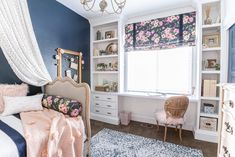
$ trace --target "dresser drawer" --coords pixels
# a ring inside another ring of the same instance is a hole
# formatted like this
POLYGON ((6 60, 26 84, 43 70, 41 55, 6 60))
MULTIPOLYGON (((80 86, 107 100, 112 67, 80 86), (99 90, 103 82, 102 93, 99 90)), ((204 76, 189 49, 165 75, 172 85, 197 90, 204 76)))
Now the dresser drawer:
POLYGON ((109 108, 113 109, 117 109, 117 103, 115 102, 103 101, 99 100, 95 100, 94 102, 94 106, 98 107, 109 108))
POLYGON ((233 145, 232 142, 234 142, 230 139, 222 138, 221 141, 220 156, 223 157, 235 157, 234 143, 233 145))
POLYGON ((229 111, 234 114, 235 117, 235 92, 233 91, 225 90, 224 93, 225 91, 224 96, 224 104, 229 111))
POLYGON ((222 128, 221 135, 220 156, 227 157, 231 157, 235 156, 235 152, 234 148, 235 144, 235 121, 231 113, 223 109, 223 113, 222 128))
POLYGON ((94 101, 99 100, 108 101, 113 102, 117 102, 117 96, 113 95, 108 95, 98 94, 94 94, 93 97, 94 101))
POLYGON ((222 126, 222 130, 221 134, 222 138, 230 140, 234 142, 233 144, 235 145, 235 120, 231 113, 229 112, 227 112, 223 110, 223 117, 222 126))
POLYGON ((117 115, 117 110, 105 108, 99 107, 95 107, 95 113, 98 114, 102 114, 108 116, 116 117, 117 115))

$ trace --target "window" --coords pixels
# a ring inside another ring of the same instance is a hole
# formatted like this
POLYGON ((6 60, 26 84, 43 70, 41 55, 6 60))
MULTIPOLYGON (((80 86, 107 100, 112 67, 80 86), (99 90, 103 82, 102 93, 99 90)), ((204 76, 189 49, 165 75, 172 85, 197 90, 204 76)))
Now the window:
POLYGON ((143 51, 138 51, 126 52, 126 91, 131 92, 161 92, 165 93, 186 94, 191 94, 192 90, 192 84, 193 66, 192 62, 193 52, 193 47, 179 47, 179 48, 159 50, 143 51))

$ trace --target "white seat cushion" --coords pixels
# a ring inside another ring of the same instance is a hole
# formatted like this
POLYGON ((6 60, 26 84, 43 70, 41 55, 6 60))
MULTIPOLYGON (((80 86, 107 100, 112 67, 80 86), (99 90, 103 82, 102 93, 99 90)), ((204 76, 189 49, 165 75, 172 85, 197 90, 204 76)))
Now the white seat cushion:
POLYGON ((176 125, 182 124, 184 123, 184 119, 182 118, 170 118, 172 117, 166 118, 166 114, 164 110, 163 111, 159 111, 155 113, 155 117, 158 122, 163 124, 176 125))

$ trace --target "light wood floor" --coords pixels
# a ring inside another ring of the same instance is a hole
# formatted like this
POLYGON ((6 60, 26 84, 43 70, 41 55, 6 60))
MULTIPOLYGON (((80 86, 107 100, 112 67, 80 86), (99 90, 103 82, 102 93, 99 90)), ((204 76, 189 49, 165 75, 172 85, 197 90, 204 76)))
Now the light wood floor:
MULTIPOLYGON (((91 124, 92 136, 104 128, 107 128, 119 131, 133 134, 138 135, 149 138, 155 138, 153 139, 163 140, 164 129, 162 126, 157 132, 157 127, 152 125, 144 124, 146 123, 134 122, 132 121, 128 126, 118 125, 118 126, 105 123, 97 121, 91 120, 91 124)), ((169 142, 194 148, 202 150, 204 157, 216 157, 217 149, 217 144, 202 141, 196 140, 193 137, 193 133, 190 131, 183 130, 182 133, 182 137, 183 141, 181 142, 180 142, 178 134, 173 128, 169 128, 168 131, 167 138, 167 142, 169 142)))

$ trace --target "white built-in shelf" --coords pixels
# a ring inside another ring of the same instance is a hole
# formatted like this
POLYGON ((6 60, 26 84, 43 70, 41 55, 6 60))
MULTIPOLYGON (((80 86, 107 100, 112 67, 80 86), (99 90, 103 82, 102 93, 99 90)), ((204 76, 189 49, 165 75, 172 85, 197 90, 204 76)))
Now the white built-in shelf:
POLYGON ((221 49, 221 47, 215 47, 211 48, 204 48, 201 50, 205 52, 214 51, 220 51, 221 49))
POLYGON ((221 23, 216 23, 214 24, 206 25, 202 25, 202 28, 205 29, 210 29, 217 28, 221 27, 221 23))
POLYGON ((110 38, 110 39, 96 40, 92 42, 95 43, 100 43, 104 42, 117 41, 119 39, 117 38, 110 38))
POLYGON ((94 71, 93 74, 118 74, 118 71, 94 71))
POLYGON ((202 74, 220 74, 220 71, 218 70, 206 70, 202 71, 202 74))
POLYGON ((201 111, 200 116, 214 118, 218 118, 219 117, 218 114, 213 114, 205 113, 202 112, 201 111))
POLYGON ((221 99, 218 97, 203 97, 202 95, 201 99, 204 100, 212 100, 219 101, 221 99))
POLYGON ((118 92, 110 92, 96 91, 90 91, 94 94, 103 94, 114 95, 118 95, 118 92))
POLYGON ((211 136, 217 136, 218 134, 218 132, 217 131, 213 131, 205 130, 199 128, 198 132, 202 134, 208 135, 211 136))
POLYGON ((93 56, 93 59, 97 59, 106 58, 114 58, 119 56, 117 55, 105 55, 101 56, 93 56))

